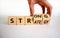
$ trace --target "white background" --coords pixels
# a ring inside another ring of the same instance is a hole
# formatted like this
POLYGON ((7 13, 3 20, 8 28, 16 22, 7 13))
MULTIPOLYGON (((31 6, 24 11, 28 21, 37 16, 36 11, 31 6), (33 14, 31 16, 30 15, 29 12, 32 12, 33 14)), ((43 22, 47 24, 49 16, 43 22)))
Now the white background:
MULTIPOLYGON (((30 15, 29 6, 27 0, 0 0, 0 38, 60 38, 60 2, 59 4, 60 0, 48 0, 49 2, 53 7, 51 19, 50 24, 46 25, 24 25, 26 26, 22 25, 8 25, 8 16, 29 16, 30 15)), ((35 8, 35 13, 40 13, 41 15, 42 11, 40 6, 36 4, 34 8, 35 8)))

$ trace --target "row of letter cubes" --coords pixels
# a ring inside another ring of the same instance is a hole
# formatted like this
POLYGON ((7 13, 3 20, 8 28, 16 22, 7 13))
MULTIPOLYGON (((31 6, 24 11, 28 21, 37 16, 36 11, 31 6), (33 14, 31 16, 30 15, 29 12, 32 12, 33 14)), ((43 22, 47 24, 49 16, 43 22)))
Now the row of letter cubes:
POLYGON ((50 20, 50 16, 47 14, 42 14, 38 15, 40 14, 36 14, 33 16, 9 16, 8 19, 8 24, 11 25, 15 25, 28 24, 48 24, 50 20))

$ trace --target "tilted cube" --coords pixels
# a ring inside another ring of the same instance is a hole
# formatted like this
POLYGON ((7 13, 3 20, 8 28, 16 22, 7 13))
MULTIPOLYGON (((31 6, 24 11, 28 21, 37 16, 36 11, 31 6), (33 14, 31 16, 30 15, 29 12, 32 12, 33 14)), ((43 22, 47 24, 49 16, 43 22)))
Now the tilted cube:
POLYGON ((42 14, 35 14, 34 17, 34 24, 42 24, 42 14))
POLYGON ((48 24, 50 21, 50 16, 47 14, 43 14, 43 24, 48 24))

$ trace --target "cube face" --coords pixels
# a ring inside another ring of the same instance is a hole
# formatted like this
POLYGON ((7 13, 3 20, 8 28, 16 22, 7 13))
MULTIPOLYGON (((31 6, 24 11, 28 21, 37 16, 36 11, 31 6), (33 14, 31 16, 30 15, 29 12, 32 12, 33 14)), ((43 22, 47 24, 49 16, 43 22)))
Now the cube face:
POLYGON ((29 16, 25 16, 25 24, 33 24, 33 17, 29 16))
POLYGON ((42 16, 43 18, 42 14, 35 14, 34 17, 34 24, 42 24, 42 16))
POLYGON ((8 19, 8 24, 11 25, 16 25, 16 18, 18 17, 13 16, 9 16, 8 19))
POLYGON ((25 23, 25 20, 23 16, 18 16, 17 19, 17 25, 20 25, 25 23))
POLYGON ((48 24, 50 21, 50 16, 47 14, 43 14, 43 24, 48 24))
POLYGON ((43 19, 45 19, 50 20, 50 16, 47 14, 43 14, 43 19))
POLYGON ((50 20, 43 20, 43 24, 49 24, 50 20))
POLYGON ((42 15, 44 14, 36 14, 32 17, 37 18, 42 18, 43 16, 42 15))
POLYGON ((34 24, 42 24, 42 22, 43 24, 42 19, 34 19, 34 24))

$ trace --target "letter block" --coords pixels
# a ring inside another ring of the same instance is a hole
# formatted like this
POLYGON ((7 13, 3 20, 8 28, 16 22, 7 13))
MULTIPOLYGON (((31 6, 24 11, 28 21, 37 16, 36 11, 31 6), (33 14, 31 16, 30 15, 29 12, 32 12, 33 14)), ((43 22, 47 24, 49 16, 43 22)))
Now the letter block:
POLYGON ((16 25, 16 16, 9 16, 8 19, 8 24, 11 25, 16 25))
POLYGON ((24 24, 25 20, 24 16, 18 16, 17 19, 17 25, 24 24))
POLYGON ((43 24, 48 24, 50 20, 50 16, 47 14, 43 14, 43 24))
POLYGON ((25 16, 25 24, 33 24, 33 17, 29 16, 25 16))
POLYGON ((42 14, 35 14, 34 17, 34 24, 42 24, 42 14))

